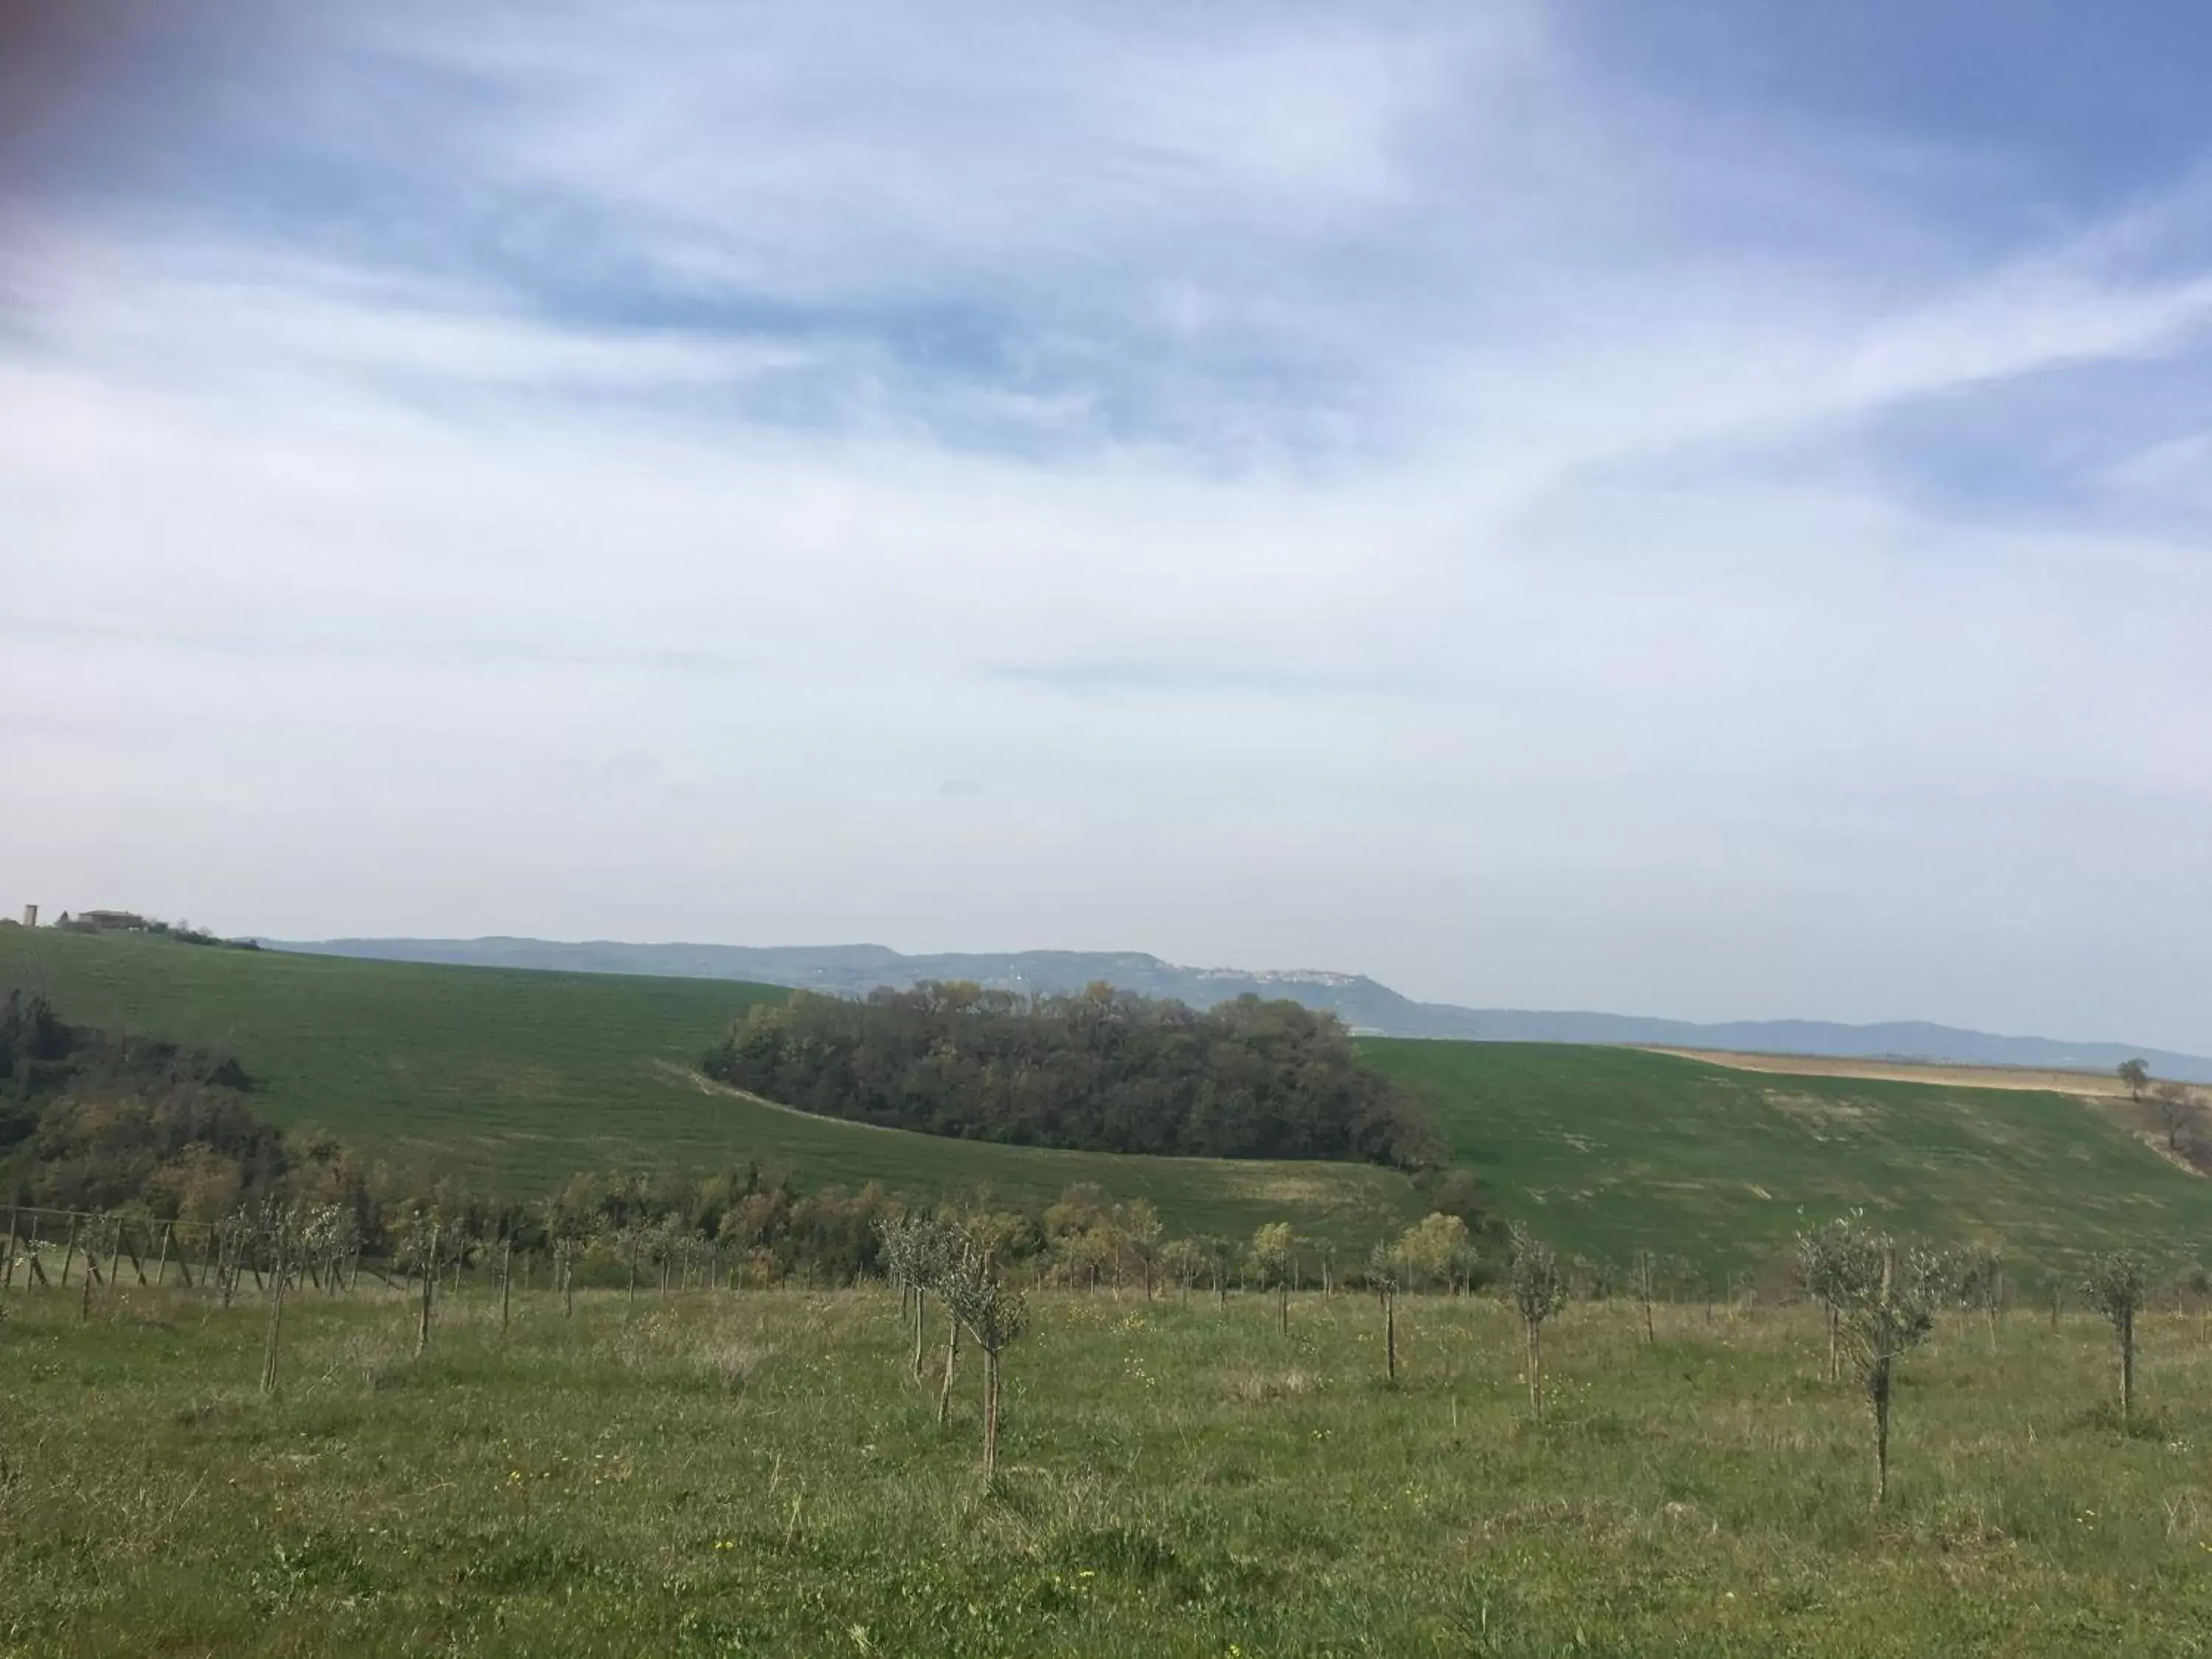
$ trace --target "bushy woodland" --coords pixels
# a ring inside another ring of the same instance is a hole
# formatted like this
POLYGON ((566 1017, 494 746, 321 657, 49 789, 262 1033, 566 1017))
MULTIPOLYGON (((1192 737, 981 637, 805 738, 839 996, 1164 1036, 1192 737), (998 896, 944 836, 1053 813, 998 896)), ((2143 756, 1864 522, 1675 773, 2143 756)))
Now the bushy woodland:
POLYGON ((255 1116, 246 1102, 252 1079, 235 1060, 154 1040, 70 1026, 41 998, 10 994, 0 1004, 0 1184, 12 1199, 65 1209, 105 1209, 135 1201, 161 1206, 169 1214, 211 1215, 276 1186, 310 1151, 255 1116))
POLYGON ((1146 1154, 1262 1158, 1328 1158, 1423 1167, 1437 1161, 1438 1139, 1388 1080, 1360 1065, 1340 1021, 1295 1003, 1246 997, 1203 1012, 1096 985, 1080 995, 1033 997, 958 983, 926 983, 910 991, 878 990, 862 1001, 796 992, 787 1004, 753 1008, 702 1063, 712 1078, 817 1114, 944 1135, 1031 1146, 1146 1154))

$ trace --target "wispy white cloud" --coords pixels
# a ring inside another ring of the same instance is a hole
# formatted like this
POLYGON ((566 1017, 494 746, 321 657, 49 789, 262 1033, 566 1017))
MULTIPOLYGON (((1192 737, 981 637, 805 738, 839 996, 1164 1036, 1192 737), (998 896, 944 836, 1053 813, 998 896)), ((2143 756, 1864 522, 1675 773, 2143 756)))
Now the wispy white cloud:
MULTIPOLYGON (((0 814, 0 860, 82 902, 137 902, 273 932, 477 930, 1133 945, 1200 960, 1328 962, 1441 996, 1719 1013, 1920 1014, 2212 1046, 2181 990, 2209 947, 2176 919, 2211 896, 2212 692, 2197 642, 2212 613, 2212 561, 2138 512, 2044 524, 1896 489, 1869 450, 1872 423, 2035 377, 2127 373, 2201 351, 2212 284, 2156 202, 1997 249, 1948 233, 1882 134, 1747 154, 1744 125, 1669 116, 1663 85, 1609 99, 1535 9, 1347 20, 1292 9, 995 14, 881 4, 853 14, 653 7, 616 31, 588 10, 495 12, 464 38, 424 11, 387 8, 313 38, 277 110, 299 130, 291 163, 346 209, 157 211, 121 192, 52 210, 0 265, 0 773, 67 780, 36 822, 0 814), (2019 969, 2039 939, 2079 971, 2019 969)), ((2085 500, 2180 499, 2203 441, 2197 423, 2087 465, 2085 500)))

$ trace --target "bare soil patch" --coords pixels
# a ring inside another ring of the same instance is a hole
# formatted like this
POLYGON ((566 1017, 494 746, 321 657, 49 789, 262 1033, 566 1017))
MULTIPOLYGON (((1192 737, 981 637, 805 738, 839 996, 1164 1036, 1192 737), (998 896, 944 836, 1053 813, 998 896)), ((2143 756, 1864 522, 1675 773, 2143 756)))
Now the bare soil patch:
POLYGON ((1826 1076, 2023 1091, 2041 1091, 2099 1098, 2124 1097, 2128 1091, 2115 1075, 2053 1069, 1947 1065, 1884 1060, 1711 1050, 1650 1045, 1648 1050, 1741 1070, 1802 1076, 1826 1076))

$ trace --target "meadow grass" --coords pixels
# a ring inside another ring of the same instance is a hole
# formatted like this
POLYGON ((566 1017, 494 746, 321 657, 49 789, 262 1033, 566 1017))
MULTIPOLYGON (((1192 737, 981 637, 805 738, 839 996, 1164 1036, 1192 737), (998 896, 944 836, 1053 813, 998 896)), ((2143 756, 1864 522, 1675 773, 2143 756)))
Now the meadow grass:
POLYGON ((2142 1249, 2174 1270, 2212 1238, 2212 1182, 2170 1163, 2093 1104, 2050 1091, 1738 1071, 1672 1055, 1620 1048, 1380 1040, 1363 1043, 1363 1054, 1431 1109, 1460 1158, 1494 1186, 1498 1208, 1562 1249, 1620 1263, 1639 1249, 1685 1259, 1700 1273, 1759 1268, 1786 1258, 1796 1232, 1856 1206, 1884 1230, 1949 1242, 1996 1242, 2027 1270, 2071 1266, 2090 1250, 2142 1249))
POLYGON ((75 1293, 14 1295, 0 1328, 0 1653, 13 1655, 1160 1655, 2202 1653, 2212 1638, 2212 1364, 2197 1319, 2161 1315, 2145 1329, 2144 1418, 2124 1437, 2112 1415, 2111 1346, 2102 1324, 2014 1314, 1991 1344, 1979 1322, 1954 1318, 1903 1368, 1891 1507, 1871 1512, 1864 1409, 1822 1379, 1819 1322, 1807 1311, 1662 1307, 1653 1347, 1627 1304, 1577 1304, 1547 1331, 1548 1420, 1528 1421, 1511 1313, 1486 1299, 1404 1298, 1401 1386, 1382 1384, 1380 1317, 1367 1297, 1297 1296, 1284 1336, 1270 1296, 1190 1303, 1048 1294, 1008 1361, 1005 1470, 989 1489, 977 1477, 976 1368, 965 1365, 951 1425, 940 1431, 890 1291, 586 1292, 572 1322, 544 1290, 519 1297, 509 1332, 483 1290, 446 1303, 428 1357, 413 1358, 410 1303, 397 1291, 290 1303, 282 1393, 258 1395, 262 1310, 137 1287, 96 1295, 83 1326, 75 1293))

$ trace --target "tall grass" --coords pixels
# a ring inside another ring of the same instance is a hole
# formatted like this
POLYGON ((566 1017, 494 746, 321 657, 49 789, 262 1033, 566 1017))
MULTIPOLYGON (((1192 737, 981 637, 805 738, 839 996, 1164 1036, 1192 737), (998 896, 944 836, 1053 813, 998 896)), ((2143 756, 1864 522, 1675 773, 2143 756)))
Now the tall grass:
POLYGON ((520 1297, 502 1336, 495 1291, 453 1297, 428 1357, 414 1358, 410 1304, 400 1293, 290 1304, 282 1391, 258 1395, 261 1310, 133 1288, 97 1298, 83 1327, 73 1296, 15 1296, 0 1328, 0 1654, 1030 1655, 2189 1653, 2212 1631, 2212 1362, 2194 1318, 2146 1317, 2140 1411, 2124 1436, 2112 1400, 2111 1332, 2093 1316, 2007 1322, 1993 1356, 1984 1326, 1953 1317, 1901 1370, 1891 1509, 1868 1512, 1863 1405, 1825 1380, 1825 1333, 1813 1312, 1656 1310, 1654 1343, 1631 1304, 1575 1304, 1547 1328, 1547 1419, 1529 1421, 1513 1310, 1483 1299, 1402 1298, 1399 1383, 1382 1382, 1382 1318, 1371 1297, 1300 1295, 1285 1334, 1271 1297, 1192 1303, 1042 1294, 1030 1334, 1006 1353, 1004 1462, 990 1486, 975 1474, 979 1374, 967 1372, 943 1431, 889 1291, 579 1295, 573 1322, 548 1291, 520 1297))

